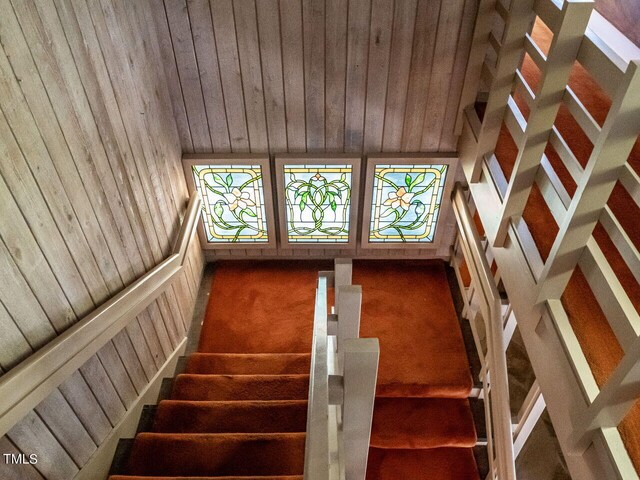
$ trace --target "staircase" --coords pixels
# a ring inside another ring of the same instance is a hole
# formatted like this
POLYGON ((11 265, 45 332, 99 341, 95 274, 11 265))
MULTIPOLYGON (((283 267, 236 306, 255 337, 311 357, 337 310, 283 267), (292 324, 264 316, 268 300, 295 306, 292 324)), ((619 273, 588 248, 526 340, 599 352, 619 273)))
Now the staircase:
POLYGON ((110 476, 111 480, 164 479, 178 477, 197 477, 203 479, 236 479, 287 480, 302 479, 303 470, 310 354, 249 354, 195 353, 189 357, 185 373, 176 376, 171 398, 160 402, 152 432, 139 433, 135 438, 127 468, 127 475, 110 476))
POLYGON ((367 480, 414 480, 427 478, 437 480, 479 480, 473 449, 477 441, 473 417, 468 399, 472 384, 466 352, 442 263, 390 262, 361 262, 354 265, 354 283, 360 284, 367 294, 363 299, 361 335, 379 338, 381 351, 377 392, 375 402, 367 474, 367 480))
POLYGON ((211 294, 201 332, 197 351, 189 356, 183 372, 175 377, 170 397, 158 404, 151 432, 138 433, 134 441, 122 475, 111 475, 110 480, 172 479, 265 480, 300 480, 303 474, 315 286, 320 265, 295 262, 261 262, 260 266, 241 262, 217 265, 212 281, 211 294))
MULTIPOLYGON (((282 480, 302 479, 304 468, 314 290, 320 265, 306 263, 268 262, 257 264, 228 263, 217 266, 198 351, 189 357, 184 372, 175 378, 170 398, 159 403, 151 431, 137 434, 123 475, 112 475, 111 480, 171 479, 282 480)), ((357 262, 353 269, 353 283, 362 285, 364 291, 360 331, 362 337, 378 337, 381 346, 377 388, 366 477, 370 480, 479 480, 472 449, 476 443, 476 434, 468 398, 472 384, 465 348, 442 263, 412 263, 396 262, 357 262)))

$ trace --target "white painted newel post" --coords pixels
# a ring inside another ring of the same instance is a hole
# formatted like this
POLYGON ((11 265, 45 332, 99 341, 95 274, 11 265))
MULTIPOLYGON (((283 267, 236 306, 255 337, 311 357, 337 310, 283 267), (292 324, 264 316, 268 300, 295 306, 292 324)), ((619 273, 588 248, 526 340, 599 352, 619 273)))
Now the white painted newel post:
POLYGON ((344 351, 344 345, 346 340, 359 338, 362 296, 362 288, 358 285, 344 285, 336 288, 337 307, 338 315, 337 334, 339 358, 342 359, 344 351))
POLYGON ((346 480, 365 480, 372 422, 379 357, 379 343, 377 338, 357 339, 344 339, 343 390, 343 434, 344 448, 346 453, 345 464, 346 480))
POLYGON ((335 280, 334 284, 335 290, 335 313, 337 314, 340 309, 340 302, 339 300, 341 287, 350 286, 352 282, 352 260, 348 258, 339 258, 334 260, 334 264, 335 280))
POLYGON ((320 272, 316 298, 308 412, 304 476, 304 480, 365 480, 372 423, 379 357, 379 339, 360 339, 359 335, 362 295, 362 287, 351 285, 352 267, 350 259, 337 259, 334 272, 320 272), (327 288, 335 288, 335 305, 333 313, 327 312, 327 288))

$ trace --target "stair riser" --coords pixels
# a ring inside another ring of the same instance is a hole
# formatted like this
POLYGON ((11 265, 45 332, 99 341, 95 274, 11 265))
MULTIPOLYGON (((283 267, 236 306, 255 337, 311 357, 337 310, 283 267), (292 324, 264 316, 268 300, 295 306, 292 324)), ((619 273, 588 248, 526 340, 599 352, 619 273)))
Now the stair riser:
POLYGON ((249 400, 306 400, 308 396, 308 375, 293 376, 245 376, 201 375, 179 375, 176 379, 171 398, 178 400, 220 401, 249 400))
POLYGON ((288 432, 304 432, 306 429, 307 401, 289 402, 261 402, 257 403, 239 402, 208 402, 164 401, 159 404, 154 428, 154 432, 179 433, 265 433, 288 432))
POLYGON ((262 374, 276 375, 285 374, 308 374, 310 370, 310 355, 302 354, 298 355, 274 354, 270 355, 260 354, 249 355, 229 354, 196 354, 191 356, 184 373, 203 374, 220 374, 239 375, 262 374))
POLYGON ((192 435, 143 433, 138 435, 135 442, 128 471, 133 475, 196 476, 221 476, 302 475, 304 466, 304 454, 305 434, 296 433, 286 434, 244 435, 238 434, 192 435))

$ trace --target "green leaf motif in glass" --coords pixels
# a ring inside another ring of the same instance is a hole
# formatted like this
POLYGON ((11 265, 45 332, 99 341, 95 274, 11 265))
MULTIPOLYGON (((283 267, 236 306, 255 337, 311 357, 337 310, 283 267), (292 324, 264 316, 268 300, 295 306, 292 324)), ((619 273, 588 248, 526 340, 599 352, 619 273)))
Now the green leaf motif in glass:
POLYGON ((430 243, 434 241, 437 222, 447 174, 447 165, 388 165, 375 165, 372 195, 372 204, 369 234, 369 243, 430 243))
POLYGON ((351 187, 352 165, 326 165, 284 165, 284 187, 285 197, 286 231, 289 242, 296 243, 347 243, 349 239, 349 219, 351 203, 351 187))
POLYGON ((267 228, 261 167, 257 165, 196 165, 192 167, 195 186, 203 201, 202 214, 204 228, 208 242, 217 244, 232 243, 266 243, 269 239, 267 228))

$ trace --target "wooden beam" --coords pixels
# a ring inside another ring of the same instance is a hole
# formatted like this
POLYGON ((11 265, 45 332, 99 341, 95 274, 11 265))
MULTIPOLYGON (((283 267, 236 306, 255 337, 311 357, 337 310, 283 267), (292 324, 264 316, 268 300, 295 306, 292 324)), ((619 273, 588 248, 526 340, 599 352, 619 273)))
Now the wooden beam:
POLYGON ((511 218, 522 216, 539 165, 561 103, 571 70, 583 37, 593 5, 591 0, 565 1, 562 8, 562 19, 554 35, 542 73, 535 102, 530 112, 522 143, 518 144, 518 152, 496 232, 489 232, 494 247, 504 246, 511 218))
POLYGON ((636 337, 633 346, 623 358, 600 391, 595 399, 583 414, 577 416, 573 423, 578 427, 573 437, 575 449, 579 452, 584 451, 592 442, 594 433, 600 428, 617 427, 640 397, 640 337, 636 337))
POLYGON ((344 387, 343 410, 343 428, 345 456, 345 466, 346 478, 350 480, 364 480, 366 475, 374 403, 380 350, 378 338, 368 338, 366 339, 350 339, 345 341, 344 350, 344 366, 343 383, 344 387))
POLYGON ((489 40, 489 36, 492 30, 494 13, 499 3, 494 0, 481 0, 479 4, 467 66, 455 127, 455 132, 458 136, 461 132, 464 121, 464 113, 465 109, 472 107, 475 102, 481 75, 481 71, 483 66, 489 40))
POLYGON ((616 183, 640 130, 640 71, 636 62, 631 62, 619 91, 615 98, 584 172, 584 176, 571 200, 565 219, 555 240, 538 283, 539 287, 538 301, 554 298, 560 298, 587 242, 616 183))

